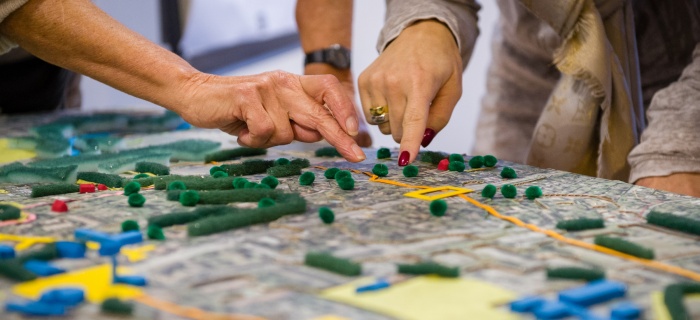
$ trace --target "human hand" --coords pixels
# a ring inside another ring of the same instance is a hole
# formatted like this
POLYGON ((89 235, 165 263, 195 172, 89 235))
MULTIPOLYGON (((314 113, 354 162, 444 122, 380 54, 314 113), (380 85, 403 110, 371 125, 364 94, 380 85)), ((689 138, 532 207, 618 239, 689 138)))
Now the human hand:
POLYGON ((639 179, 634 183, 637 185, 671 192, 681 194, 697 197, 700 197, 700 173, 675 173, 667 176, 647 177, 639 179))
POLYGON ((305 65, 304 74, 307 75, 330 74, 335 76, 340 82, 347 96, 348 96, 355 106, 355 115, 357 116, 359 125, 358 128, 358 134, 352 138, 361 147, 371 147, 372 143, 372 139, 369 133, 367 123, 363 119, 363 112, 359 105, 355 104, 355 90, 352 72, 349 70, 340 70, 326 64, 316 63, 305 65))
POLYGON ((325 138, 331 145, 335 146, 340 154, 351 162, 358 162, 365 159, 364 153, 352 138, 358 131, 358 120, 353 111, 353 106, 340 83, 334 76, 328 75, 300 76, 280 71, 275 71, 257 75, 237 77, 224 77, 198 73, 187 81, 183 89, 184 94, 183 103, 174 109, 187 121, 193 125, 204 128, 218 128, 227 133, 238 136, 238 143, 244 146, 263 148, 290 143, 294 140, 306 142, 315 142, 325 138))
POLYGON ((371 124, 370 107, 389 106, 389 121, 378 125, 383 134, 391 134, 396 142, 399 142, 401 151, 398 164, 404 166, 414 161, 421 144, 426 147, 437 133, 447 125, 453 110, 462 93, 462 63, 458 46, 450 30, 440 22, 433 20, 422 20, 406 28, 358 78, 360 96, 365 116, 371 124))

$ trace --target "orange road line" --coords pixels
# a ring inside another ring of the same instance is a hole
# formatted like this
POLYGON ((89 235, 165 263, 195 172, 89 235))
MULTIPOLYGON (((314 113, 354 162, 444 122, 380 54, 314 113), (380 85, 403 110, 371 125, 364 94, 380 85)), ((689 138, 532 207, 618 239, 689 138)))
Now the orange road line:
MULTIPOLYGON (((492 207, 463 194, 458 195, 458 196, 475 206, 484 210, 496 218, 507 221, 523 228, 539 233, 544 234, 558 241, 571 245, 613 256, 626 260, 638 263, 647 267, 671 273, 692 279, 696 281, 700 281, 700 274, 683 268, 663 263, 658 261, 645 259, 626 254, 609 248, 593 244, 583 241, 566 237, 555 231, 541 228, 535 225, 526 223, 515 217, 503 215, 492 207)), ((383 183, 402 187, 418 189, 429 188, 424 186, 417 186, 386 179, 382 179, 370 172, 361 172, 370 177, 369 181, 383 183)))
POLYGON ((700 282, 700 274, 689 270, 657 261, 645 259, 626 254, 609 248, 593 244, 583 241, 566 237, 553 230, 543 229, 535 225, 526 223, 515 217, 502 215, 491 206, 480 203, 480 202, 465 195, 461 194, 459 197, 482 209, 486 210, 490 214, 495 217, 512 223, 535 232, 541 233, 561 242, 575 246, 595 251, 638 263, 647 267, 686 277, 700 282))

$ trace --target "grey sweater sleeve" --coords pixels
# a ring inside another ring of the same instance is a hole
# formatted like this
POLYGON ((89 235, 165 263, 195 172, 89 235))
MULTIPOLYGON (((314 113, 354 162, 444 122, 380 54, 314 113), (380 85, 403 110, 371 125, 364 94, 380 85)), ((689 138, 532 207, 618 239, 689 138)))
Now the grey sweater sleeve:
POLYGON ((378 40, 377 49, 380 53, 407 27, 419 20, 435 19, 447 25, 456 39, 463 63, 465 69, 471 56, 476 39, 479 33, 477 22, 477 13, 480 8, 479 4, 474 0, 435 0, 431 1, 421 0, 386 0, 386 21, 378 40))
POLYGON ((633 149, 628 158, 632 168, 630 179, 632 183, 641 178, 655 176, 665 176, 673 173, 688 172, 700 172, 700 43, 694 49, 692 63, 686 67, 678 80, 655 94, 647 111, 648 126, 642 134, 641 143, 633 149))
MULTIPOLYGON (((29 0, 0 0, 0 23, 4 22, 4 19, 27 2, 29 0)), ((2 34, 0 34, 0 55, 6 53, 11 49, 17 46, 17 44, 13 42, 2 34)))

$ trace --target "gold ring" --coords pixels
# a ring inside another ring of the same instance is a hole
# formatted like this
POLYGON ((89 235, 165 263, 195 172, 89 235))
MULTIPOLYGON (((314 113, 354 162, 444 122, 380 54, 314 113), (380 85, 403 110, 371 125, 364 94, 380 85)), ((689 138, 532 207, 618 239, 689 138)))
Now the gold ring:
POLYGON ((371 118, 371 124, 377 125, 388 122, 389 120, 386 113, 382 113, 384 114, 376 115, 372 115, 371 118))
POLYGON ((371 116, 380 116, 385 114, 388 113, 388 106, 386 105, 382 106, 371 107, 369 110, 371 116))

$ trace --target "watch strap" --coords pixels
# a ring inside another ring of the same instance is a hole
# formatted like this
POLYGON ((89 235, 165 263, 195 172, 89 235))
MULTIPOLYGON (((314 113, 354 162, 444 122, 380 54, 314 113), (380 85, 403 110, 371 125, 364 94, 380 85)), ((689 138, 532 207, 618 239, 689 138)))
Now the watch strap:
POLYGON ((351 61, 350 50, 344 47, 339 44, 335 44, 327 48, 316 50, 306 54, 304 62, 304 66, 313 63, 324 63, 330 65, 335 68, 343 70, 350 69, 351 61))
POLYGON ((307 54, 306 55, 304 63, 306 65, 313 63, 327 63, 327 49, 320 49, 322 50, 317 50, 309 53, 307 54))

